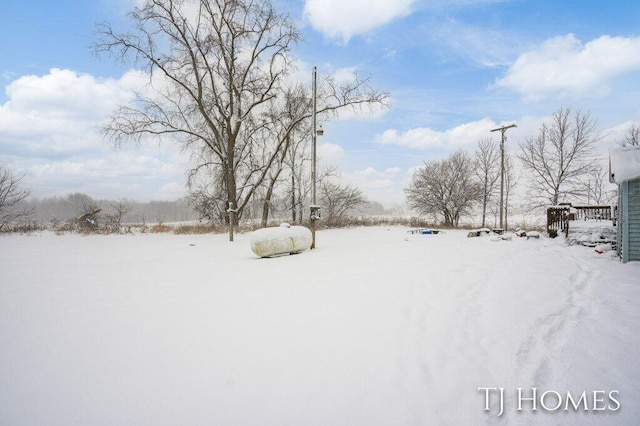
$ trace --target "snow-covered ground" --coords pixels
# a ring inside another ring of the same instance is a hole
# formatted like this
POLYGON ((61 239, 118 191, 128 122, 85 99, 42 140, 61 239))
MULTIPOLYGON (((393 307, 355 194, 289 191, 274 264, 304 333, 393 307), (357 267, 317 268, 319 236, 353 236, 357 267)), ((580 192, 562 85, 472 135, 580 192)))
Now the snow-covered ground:
POLYGON ((320 231, 315 251, 263 260, 251 253, 248 235, 237 235, 233 244, 223 235, 58 236, 50 234, 0 236, 0 425, 349 425, 598 424, 637 425, 640 419, 640 263, 621 264, 612 252, 598 254, 590 247, 564 245, 561 239, 494 241, 489 237, 466 238, 467 231, 449 231, 435 235, 413 235, 398 227, 320 231), (518 411, 518 387, 523 397, 537 396, 535 412, 531 400, 521 399, 522 411, 518 411), (503 413, 500 417, 499 388, 503 388, 503 413), (577 410, 569 402, 568 393, 577 401, 577 410))

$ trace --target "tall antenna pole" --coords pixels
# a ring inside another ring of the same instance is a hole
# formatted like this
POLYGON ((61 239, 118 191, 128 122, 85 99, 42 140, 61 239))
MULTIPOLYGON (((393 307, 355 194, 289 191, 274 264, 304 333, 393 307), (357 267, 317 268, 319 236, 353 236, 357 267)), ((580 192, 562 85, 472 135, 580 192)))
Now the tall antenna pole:
POLYGON ((316 241, 316 229, 317 211, 318 209, 316 197, 316 133, 317 129, 316 112, 317 107, 316 103, 317 77, 317 69, 314 65, 313 69, 312 82, 312 168, 311 172, 312 186, 310 213, 310 222, 312 234, 312 241, 310 249, 315 249, 316 241))
POLYGON ((504 151, 506 138, 505 133, 507 129, 517 127, 516 124, 511 124, 511 125, 499 127, 500 128, 493 129, 489 132, 501 131, 501 146, 500 144, 501 152, 501 172, 500 195, 500 219, 499 226, 502 230, 503 226, 504 197, 504 151))

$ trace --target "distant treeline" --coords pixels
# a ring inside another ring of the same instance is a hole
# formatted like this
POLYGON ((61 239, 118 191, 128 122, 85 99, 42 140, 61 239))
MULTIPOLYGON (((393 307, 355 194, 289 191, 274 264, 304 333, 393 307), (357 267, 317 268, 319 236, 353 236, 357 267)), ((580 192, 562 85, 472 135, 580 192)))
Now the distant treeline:
MULTIPOLYGON (((142 224, 152 224, 172 222, 182 222, 195 221, 201 219, 186 197, 171 201, 153 201, 143 202, 126 199, 111 200, 95 199, 83 193, 76 193, 65 196, 53 196, 40 199, 30 198, 24 201, 26 208, 34 210, 30 219, 40 222, 55 222, 71 220, 100 209, 100 216, 121 215, 121 223, 142 224)), ((384 215, 401 213, 399 208, 385 209, 379 202, 369 202, 367 205, 351 213, 358 215, 384 215)), ((248 219, 255 219, 259 212, 258 206, 248 211, 248 219)), ((279 215, 283 221, 287 218, 287 212, 283 209, 279 215)))
POLYGON ((186 197, 172 201, 154 201, 142 202, 125 199, 111 200, 98 200, 81 193, 75 193, 62 197, 57 196, 38 199, 25 200, 25 204, 33 210, 32 219, 41 222, 53 222, 74 219, 98 209, 102 215, 114 215, 122 212, 122 223, 134 223, 138 224, 193 221, 199 219, 198 215, 189 204, 186 197))

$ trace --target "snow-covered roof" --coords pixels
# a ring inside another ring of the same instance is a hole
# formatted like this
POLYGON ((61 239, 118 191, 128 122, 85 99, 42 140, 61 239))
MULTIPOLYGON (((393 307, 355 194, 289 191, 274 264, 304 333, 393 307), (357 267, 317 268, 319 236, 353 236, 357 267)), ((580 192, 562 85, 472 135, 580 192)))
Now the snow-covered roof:
POLYGON ((610 182, 615 183, 621 183, 628 180, 640 178, 640 147, 636 146, 623 148, 610 151, 609 156, 609 162, 610 182))

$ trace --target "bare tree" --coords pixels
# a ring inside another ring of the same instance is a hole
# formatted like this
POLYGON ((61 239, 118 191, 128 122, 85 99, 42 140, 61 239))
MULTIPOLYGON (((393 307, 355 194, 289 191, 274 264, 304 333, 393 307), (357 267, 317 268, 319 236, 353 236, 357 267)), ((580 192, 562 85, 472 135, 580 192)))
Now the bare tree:
MULTIPOLYGON (((180 141, 185 149, 195 154, 197 162, 189 183, 197 182, 196 189, 213 185, 205 179, 213 180, 214 198, 209 201, 220 205, 215 209, 223 213, 232 206, 237 221, 256 192, 261 191, 273 167, 280 162, 291 132, 311 116, 310 99, 306 96, 306 106, 294 118, 278 124, 285 127, 276 131, 273 111, 288 106, 282 100, 287 88, 287 76, 292 69, 289 49, 299 40, 299 33, 292 19, 274 10, 269 0, 193 0, 189 1, 147 0, 141 8, 136 8, 130 15, 135 29, 133 33, 117 33, 107 24, 98 27, 103 39, 94 47, 99 51, 111 52, 122 58, 132 57, 149 71, 149 86, 139 93, 131 104, 120 107, 103 127, 103 133, 117 145, 129 141, 140 142, 149 137, 180 141)), ((354 107, 384 101, 388 94, 375 92, 368 86, 368 79, 356 79, 343 86, 328 78, 320 114, 334 112, 348 105, 354 107)))
POLYGON ((319 188, 319 199, 322 206, 325 218, 325 222, 329 225, 338 224, 349 212, 353 212, 362 207, 366 207, 368 203, 361 190, 347 184, 341 184, 335 180, 340 176, 335 173, 325 173, 320 181, 319 188))
POLYGON ((504 193, 505 197, 504 206, 504 215, 505 220, 504 225, 506 231, 508 228, 508 219, 509 205, 510 195, 517 185, 520 177, 516 173, 515 168, 513 162, 513 157, 509 152, 505 152, 504 165, 504 193))
POLYGON ((481 193, 482 227, 486 226, 486 217, 487 207, 495 194, 496 184, 500 176, 500 154, 498 145, 490 139, 483 139, 478 142, 478 147, 475 153, 475 159, 477 166, 475 169, 475 173, 481 185, 481 193))
POLYGON ((302 137, 293 137, 292 142, 287 152, 286 164, 289 169, 290 180, 290 184, 288 189, 290 201, 290 207, 293 223, 302 223, 303 217, 304 201, 311 191, 310 179, 305 179, 306 175, 307 166, 310 161, 310 144, 308 138, 304 136, 310 134, 310 126, 305 125, 298 134, 302 135, 302 137))
MULTIPOLYGON (((277 184, 282 181, 288 160, 295 161, 292 156, 297 152, 301 144, 308 143, 309 130, 307 125, 307 121, 300 118, 308 116, 310 99, 303 86, 297 85, 285 91, 282 101, 282 105, 275 103, 269 112, 270 116, 269 120, 274 125, 266 131, 274 134, 277 140, 284 140, 284 144, 280 148, 279 154, 273 162, 263 184, 265 188, 262 211, 262 227, 267 226, 272 203, 277 184)), ((291 176, 295 178, 292 168, 291 176)))
MULTIPOLYGON (((304 201, 310 190, 310 184, 305 178, 310 172, 306 166, 310 166, 309 155, 311 125, 310 120, 312 112, 310 95, 304 89, 304 95, 300 95, 298 86, 298 95, 289 98, 293 106, 287 106, 285 116, 289 122, 295 123, 291 133, 287 134, 290 139, 287 143, 287 156, 284 161, 290 172, 290 179, 289 194, 291 202, 292 220, 302 222, 304 201), (294 113, 302 116, 303 120, 293 121, 294 113)), ((344 111, 348 111, 353 114, 360 114, 377 106, 385 106, 389 93, 375 90, 371 87, 369 77, 361 78, 358 74, 354 74, 351 79, 338 81, 335 76, 329 75, 325 76, 319 84, 317 95, 317 114, 320 119, 327 121, 338 116, 344 111)), ((332 174, 336 170, 332 170, 327 174, 332 174)))
POLYGON ((67 201, 71 206, 75 215, 80 216, 84 215, 100 210, 98 202, 91 197, 85 194, 81 193, 74 193, 67 196, 67 201))
POLYGON ((566 108, 553 113, 550 121, 542 124, 538 136, 529 139, 520 145, 521 151, 518 157, 528 173, 529 187, 529 198, 534 205, 541 206, 550 204, 554 205, 567 198, 580 196, 580 180, 593 171, 594 165, 594 144, 600 140, 595 131, 595 122, 588 113, 584 114, 579 111, 572 114, 570 109, 566 108))
POLYGON ((627 130, 624 136, 624 138, 620 143, 622 147, 631 146, 640 146, 640 128, 634 123, 632 123, 627 130))
POLYGON ((138 94, 134 103, 121 107, 103 127, 103 133, 117 144, 131 140, 138 142, 148 136, 180 140, 187 149, 207 151, 213 164, 222 170, 225 194, 225 204, 232 203, 240 215, 252 192, 262 180, 268 167, 254 165, 249 161, 255 133, 262 125, 257 118, 266 104, 277 97, 281 91, 281 84, 290 68, 288 54, 290 47, 300 38, 294 23, 287 15, 278 14, 267 0, 207 0, 191 1, 149 0, 140 8, 136 8, 130 15, 135 28, 135 33, 118 34, 107 24, 98 27, 104 39, 95 47, 99 51, 109 51, 124 58, 130 55, 148 70, 151 77, 149 90, 138 94), (245 198, 239 198, 238 185, 248 189, 245 198), (254 186, 248 186, 248 179, 254 179, 254 186))
POLYGON ((99 203, 97 201, 85 194, 79 193, 75 193, 68 196, 68 202, 71 203, 73 209, 76 215, 75 220, 77 224, 85 229, 97 229, 99 220, 98 216, 102 209, 99 207, 99 203))
POLYGON ((415 172, 409 187, 404 190, 407 197, 409 206, 420 214, 431 215, 435 217, 441 216, 444 220, 444 225, 457 227, 462 216, 471 212, 473 204, 481 199, 482 191, 481 187, 474 176, 474 161, 465 151, 459 151, 443 160, 427 162, 415 172))
POLYGON ((22 204, 23 202, 31 193, 30 189, 21 188, 20 184, 24 176, 17 177, 9 171, 0 167, 0 231, 9 224, 17 220, 29 218, 33 213, 34 209, 22 204))
POLYGON ((583 199, 588 205, 608 205, 615 196, 615 190, 612 191, 607 189, 609 182, 609 174, 607 169, 600 164, 596 164, 591 172, 582 183, 582 188, 581 192, 584 194, 583 199))
POLYGON ((133 206, 131 201, 122 198, 118 200, 110 202, 110 206, 113 211, 113 213, 106 215, 106 226, 110 232, 120 232, 121 227, 123 218, 133 210, 133 206))
MULTIPOLYGON (((189 194, 187 198, 190 206, 195 210, 198 215, 200 220, 204 219, 215 224, 224 224, 227 216, 225 205, 219 201, 225 199, 223 182, 222 178, 215 179, 215 178, 200 180, 196 182, 196 175, 192 169, 189 181, 189 194)), ((209 164, 199 166, 197 170, 214 175, 220 172, 209 164)))

